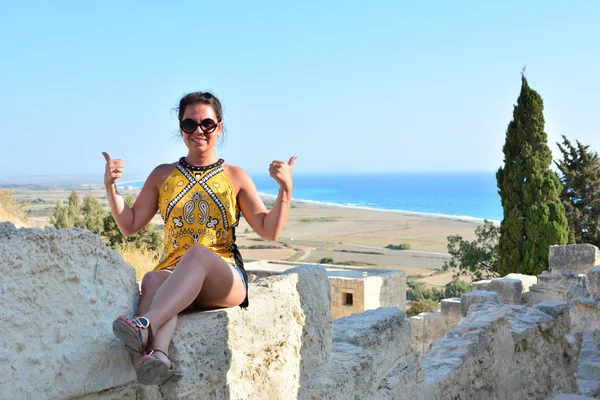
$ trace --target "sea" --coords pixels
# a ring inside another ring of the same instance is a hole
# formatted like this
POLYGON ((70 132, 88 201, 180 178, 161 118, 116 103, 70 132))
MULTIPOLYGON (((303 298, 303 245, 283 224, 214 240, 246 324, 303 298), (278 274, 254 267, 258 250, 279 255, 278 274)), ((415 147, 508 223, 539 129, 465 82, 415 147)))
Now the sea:
MULTIPOLYGON (((496 222, 502 221, 503 213, 496 183, 495 172, 405 172, 401 173, 368 173, 294 174, 293 199, 302 201, 326 205, 354 208, 380 210, 419 215, 481 222, 486 219, 496 222)), ((269 175, 251 174, 258 190, 263 196, 276 196, 278 192, 278 185, 269 175)), ((122 184, 126 186, 141 187, 144 181, 132 181, 122 184)))

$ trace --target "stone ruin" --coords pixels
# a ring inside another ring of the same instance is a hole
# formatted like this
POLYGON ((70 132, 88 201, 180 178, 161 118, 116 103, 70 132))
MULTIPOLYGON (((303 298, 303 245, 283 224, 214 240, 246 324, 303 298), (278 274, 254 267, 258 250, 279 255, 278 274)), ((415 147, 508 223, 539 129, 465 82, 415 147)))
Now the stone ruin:
POLYGON ((580 342, 576 372, 577 384, 568 393, 579 393, 600 398, 600 251, 595 246, 584 244, 582 245, 552 246, 549 251, 550 272, 544 271, 539 277, 516 274, 511 274, 499 279, 479 281, 473 283, 473 291, 464 295, 460 298, 445 299, 440 302, 440 312, 422 313, 417 316, 410 318, 412 347, 414 351, 423 357, 421 361, 440 357, 439 346, 472 319, 472 313, 476 310, 486 309, 485 313, 492 313, 506 305, 538 309, 543 304, 567 304, 570 317, 570 324, 567 339, 570 344, 569 352, 575 355, 576 344, 580 342))
MULTIPOLYGON (((4 306, 0 312, 0 399, 134 399, 138 400, 189 399, 547 399, 559 393, 578 393, 577 371, 581 368, 580 349, 584 334, 573 331, 574 324, 592 329, 596 323, 588 313, 573 311, 572 301, 545 301, 531 307, 515 304, 501 304, 504 295, 484 296, 469 306, 463 316, 462 299, 443 302, 441 314, 457 323, 419 357, 411 340, 412 321, 406 319, 403 311, 392 306, 332 320, 329 282, 322 266, 304 266, 290 269, 281 275, 261 278, 250 285, 251 307, 183 314, 169 352, 185 376, 180 382, 159 386, 139 386, 127 353, 112 333, 111 322, 119 314, 133 315, 140 297, 133 269, 95 235, 80 229, 16 229, 11 223, 0 224, 0 299, 4 306)), ((581 298, 588 308, 598 299, 581 298)), ((587 277, 582 281, 587 290, 594 278, 587 277)), ((590 333, 598 346, 600 336, 590 333)))

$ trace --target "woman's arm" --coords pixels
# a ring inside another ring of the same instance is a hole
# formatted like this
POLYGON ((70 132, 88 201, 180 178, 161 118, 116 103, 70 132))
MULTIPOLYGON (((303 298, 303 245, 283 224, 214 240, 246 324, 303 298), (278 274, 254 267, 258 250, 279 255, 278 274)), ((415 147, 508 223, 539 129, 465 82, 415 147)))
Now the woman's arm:
POLYGON ((248 174, 240 168, 236 168, 237 179, 239 186, 238 199, 241 211, 251 228, 261 237, 268 240, 277 240, 282 230, 289 213, 292 190, 292 166, 295 161, 296 157, 292 157, 288 163, 281 161, 274 161, 269 168, 270 175, 277 181, 280 187, 279 192, 274 205, 268 212, 252 180, 248 174))
POLYGON ((105 177, 104 181, 111 212, 116 223, 123 235, 132 235, 138 232, 151 221, 158 209, 158 184, 163 181, 157 182, 164 174, 165 169, 171 166, 163 165, 159 166, 150 174, 143 187, 134 204, 131 208, 126 204, 123 198, 119 193, 117 188, 116 183, 123 173, 124 167, 122 160, 111 160, 107 153, 103 153, 106 161, 105 177))

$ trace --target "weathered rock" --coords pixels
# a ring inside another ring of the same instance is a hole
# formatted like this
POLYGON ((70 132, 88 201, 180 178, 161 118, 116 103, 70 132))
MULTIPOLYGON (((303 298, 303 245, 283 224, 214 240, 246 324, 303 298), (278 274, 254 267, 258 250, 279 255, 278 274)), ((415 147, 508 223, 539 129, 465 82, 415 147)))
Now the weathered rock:
POLYGON ((200 313, 193 313, 181 316, 171 347, 172 358, 185 376, 179 383, 166 385, 161 389, 164 397, 177 399, 194 399, 225 395, 231 398, 283 398, 287 396, 295 397, 301 385, 307 382, 309 372, 328 363, 331 352, 332 321, 330 311, 331 304, 328 280, 324 268, 315 266, 293 268, 280 275, 263 278, 256 284, 251 285, 251 301, 247 311, 237 308, 200 313))
POLYGON ((582 339, 581 352, 579 357, 578 374, 578 386, 581 394, 589 396, 600 396, 600 350, 595 341, 593 332, 582 332, 582 339))
POLYGON ((548 399, 551 400, 592 400, 595 398, 590 397, 577 395, 571 394, 558 394, 548 399))
POLYGON ((335 320, 334 326, 332 359, 329 364, 316 371, 306 385, 302 386, 298 399, 348 399, 352 398, 385 399, 419 399, 423 388, 423 377, 418 360, 410 348, 410 326, 401 310, 394 308, 379 308, 335 320))
POLYGON ((113 335, 111 325, 114 318, 122 314, 130 315, 137 306, 139 295, 134 272, 115 251, 108 248, 100 237, 82 229, 18 229, 4 222, 0 227, 0 321, 0 350, 0 399, 40 399, 77 397, 126 384, 136 379, 129 358, 122 345, 113 335))
POLYGON ((480 280, 482 281, 477 281, 472 283, 472 290, 475 291, 487 291, 489 290, 489 286, 492 281, 493 280, 480 280))
POLYGON ((461 317, 462 317, 461 298, 449 298, 447 299, 442 299, 440 303, 440 307, 441 313, 449 319, 454 320, 456 324, 461 317))
POLYGON ((600 328, 600 301, 589 299, 576 298, 572 300, 571 318, 572 328, 577 331, 588 332, 592 332, 596 329, 600 328))
POLYGON ((569 330, 569 309, 567 303, 542 305, 540 309, 511 305, 495 305, 489 303, 474 305, 469 316, 449 332, 446 338, 436 341, 429 352, 420 359, 425 375, 424 399, 542 399, 558 391, 576 392, 575 372, 577 364, 576 355, 578 351, 572 347, 578 343, 564 334, 569 330))
POLYGON ((563 301, 567 299, 567 294, 569 285, 574 284, 580 284, 581 280, 581 275, 568 271, 559 270, 555 272, 551 272, 545 271, 538 275, 538 283, 531 286, 530 290, 531 296, 531 303, 535 304, 546 301, 563 301))
POLYGON ((586 272, 585 285, 591 296, 592 297, 600 301, 600 265, 591 269, 586 272))
POLYGON ((523 292, 521 298, 521 305, 525 306, 530 307, 533 305, 532 300, 532 293, 530 292, 523 292))
POLYGON ((530 287, 538 282, 537 276, 526 275, 522 274, 512 273, 505 276, 503 277, 506 278, 513 279, 517 279, 521 281, 522 283, 522 291, 527 293, 530 289, 530 287))
POLYGON ((472 292, 461 295, 461 307, 462 315, 466 316, 470 306, 474 304, 484 303, 489 302, 499 304, 499 299, 497 293, 493 292, 485 291, 472 291, 472 292))
POLYGON ((580 298, 590 298, 590 294, 584 285, 577 283, 570 283, 567 288, 566 299, 568 301, 572 301, 573 299, 580 298))
POLYGON ((503 278, 501 279, 496 279, 491 282, 488 289, 490 292, 497 292, 500 303, 507 304, 515 304, 519 305, 521 302, 522 288, 522 284, 521 280, 508 278, 503 278))
POLYGON ((440 312, 425 312, 409 319, 411 328, 411 342, 412 350, 417 354, 422 355, 429 351, 432 342, 446 335, 450 327, 456 325, 456 319, 453 324, 448 321, 447 317, 440 312))
POLYGON ((549 253, 549 265, 553 273, 560 270, 573 272, 574 273, 582 273, 586 270, 600 264, 600 251, 597 247, 590 244, 574 244, 570 245, 562 245, 550 246, 549 253))

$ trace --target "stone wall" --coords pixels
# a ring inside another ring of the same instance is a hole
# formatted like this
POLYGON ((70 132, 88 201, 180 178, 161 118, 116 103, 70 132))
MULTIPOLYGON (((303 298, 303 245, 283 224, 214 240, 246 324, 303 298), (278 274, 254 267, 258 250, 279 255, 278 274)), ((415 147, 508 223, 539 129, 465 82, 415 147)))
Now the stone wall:
POLYGON ((578 337, 568 335, 570 320, 568 303, 558 303, 544 303, 532 308, 520 306, 487 303, 471 306, 470 316, 449 332, 447 337, 434 343, 430 352, 420 359, 425 376, 424 399, 543 399, 556 392, 577 393, 575 377, 580 342, 578 337))
POLYGON ((410 349, 410 328, 403 311, 396 308, 383 308, 340 319, 333 325, 329 282, 324 268, 315 266, 293 268, 280 275, 259 279, 250 285, 250 305, 246 311, 236 307, 224 310, 182 314, 170 350, 171 357, 185 377, 179 382, 158 387, 142 387, 136 383, 133 367, 122 345, 112 334, 111 322, 119 314, 134 315, 139 297, 134 271, 96 235, 80 229, 17 229, 11 224, 0 224, 0 300, 4 306, 0 310, 0 399, 128 399, 147 400, 170 399, 314 399, 345 399, 352 394, 359 398, 388 399, 416 399, 423 388, 423 378, 417 358, 410 349))
POLYGON ((593 269, 593 267, 600 265, 600 251, 597 247, 587 244, 575 244, 577 245, 555 246, 551 246, 549 252, 549 266, 551 271, 544 271, 538 278, 538 284, 531 286, 531 304, 535 304, 543 301, 547 301, 558 300, 556 301, 568 300, 582 296, 586 296, 584 292, 577 290, 585 287, 584 278, 588 270, 593 269))
POLYGON ((331 287, 331 292, 332 298, 331 309, 332 315, 334 319, 362 312, 365 310, 365 280, 359 279, 340 277, 330 277, 329 280, 331 287))
POLYGON ((398 271, 365 278, 365 310, 375 309, 381 307, 396 307, 405 310, 406 294, 406 279, 402 271, 398 271))
MULTIPOLYGON (((130 399, 143 400, 188 399, 414 399, 420 400, 465 398, 474 399, 543 398, 555 392, 576 393, 575 374, 581 335, 569 335, 570 315, 567 303, 543 303, 534 308, 488 303, 470 305, 466 317, 443 338, 433 343, 431 351, 419 360, 411 345, 411 324, 397 307, 382 308, 332 320, 330 283, 322 266, 304 266, 287 270, 282 274, 258 279, 250 285, 250 305, 246 311, 239 308, 185 314, 181 316, 170 351, 172 358, 184 375, 180 382, 159 387, 143 387, 136 383, 132 365, 120 342, 112 335, 111 322, 119 314, 134 314, 139 298, 134 271, 96 236, 80 229, 17 229, 11 224, 0 224, 0 299, 3 305, 0 314, 0 398, 87 400, 130 399)), ((459 320, 463 305, 456 298, 425 319, 440 321, 459 320)), ((587 325, 591 328, 598 321, 585 310, 587 325)), ((590 332, 593 346, 598 347, 600 333, 590 332)))

